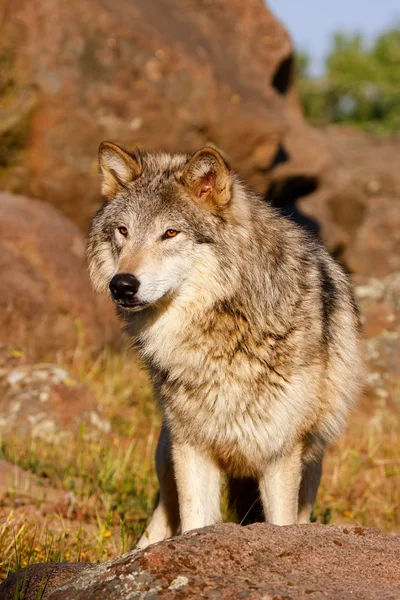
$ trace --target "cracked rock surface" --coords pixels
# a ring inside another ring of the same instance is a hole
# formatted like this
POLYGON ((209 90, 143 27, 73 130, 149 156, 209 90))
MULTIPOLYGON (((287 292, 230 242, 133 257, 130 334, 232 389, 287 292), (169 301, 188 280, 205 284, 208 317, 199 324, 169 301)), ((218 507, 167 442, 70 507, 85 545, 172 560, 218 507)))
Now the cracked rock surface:
MULTIPOLYGON (((30 600, 36 599, 38 580, 47 581, 41 600, 92 600, 104 598, 108 600, 197 598, 224 599, 242 598, 272 600, 348 600, 397 600, 400 596, 400 541, 377 530, 363 527, 310 525, 281 527, 258 523, 247 527, 231 524, 218 525, 198 530, 151 546, 145 550, 128 552, 118 559, 99 565, 52 565, 41 564, 32 566, 25 578, 28 582, 24 598, 30 600)), ((1 600, 12 600, 15 596, 17 579, 22 580, 25 573, 20 572, 9 577, 0 587, 1 600)))

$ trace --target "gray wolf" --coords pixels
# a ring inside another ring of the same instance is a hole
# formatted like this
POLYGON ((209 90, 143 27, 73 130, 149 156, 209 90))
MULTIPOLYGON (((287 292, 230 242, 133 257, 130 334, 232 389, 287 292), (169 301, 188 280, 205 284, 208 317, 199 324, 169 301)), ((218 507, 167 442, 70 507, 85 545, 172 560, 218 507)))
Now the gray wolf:
POLYGON ((278 213, 240 180, 214 148, 203 148, 191 156, 136 151, 132 153, 105 141, 98 150, 103 192, 106 201, 92 222, 88 245, 89 272, 96 290, 110 292, 120 315, 150 373, 164 420, 156 454, 156 465, 160 488, 159 502, 149 526, 139 542, 139 548, 181 532, 219 522, 221 474, 257 482, 265 519, 274 524, 283 525, 308 522, 317 491, 325 445, 338 436, 358 395, 362 373, 359 346, 358 318, 347 276, 317 240, 278 213))

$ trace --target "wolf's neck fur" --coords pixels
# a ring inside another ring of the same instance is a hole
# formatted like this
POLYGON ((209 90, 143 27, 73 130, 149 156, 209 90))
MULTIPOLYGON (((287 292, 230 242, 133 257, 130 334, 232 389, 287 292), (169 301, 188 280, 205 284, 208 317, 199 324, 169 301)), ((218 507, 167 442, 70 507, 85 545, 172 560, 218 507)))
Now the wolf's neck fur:
POLYGON ((303 235, 301 231, 275 214, 274 210, 256 197, 243 199, 240 186, 236 198, 237 205, 233 204, 231 213, 228 217, 233 226, 224 227, 224 234, 215 244, 199 246, 199 255, 194 271, 188 278, 177 296, 146 312, 128 317, 127 325, 146 363, 167 370, 181 361, 187 365, 187 355, 192 352, 194 362, 204 359, 204 353, 216 350, 228 340, 234 340, 234 345, 251 346, 259 344, 270 335, 271 344, 307 326, 306 319, 298 317, 302 302, 307 300, 309 289, 307 282, 313 275, 299 249, 299 239, 303 235), (198 341, 206 334, 209 348, 200 349, 198 341), (241 214, 242 222, 238 221, 237 214, 241 214))

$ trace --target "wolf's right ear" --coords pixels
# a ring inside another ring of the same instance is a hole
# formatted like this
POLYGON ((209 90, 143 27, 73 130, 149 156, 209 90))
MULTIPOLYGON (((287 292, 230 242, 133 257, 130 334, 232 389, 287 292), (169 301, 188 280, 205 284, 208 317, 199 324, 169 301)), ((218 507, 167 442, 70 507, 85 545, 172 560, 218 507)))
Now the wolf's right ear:
POLYGON ((142 165, 139 155, 130 154, 117 145, 110 142, 101 142, 99 149, 99 166, 102 177, 102 185, 101 187, 102 195, 111 200, 120 189, 127 187, 127 185, 139 177, 142 172, 142 165))

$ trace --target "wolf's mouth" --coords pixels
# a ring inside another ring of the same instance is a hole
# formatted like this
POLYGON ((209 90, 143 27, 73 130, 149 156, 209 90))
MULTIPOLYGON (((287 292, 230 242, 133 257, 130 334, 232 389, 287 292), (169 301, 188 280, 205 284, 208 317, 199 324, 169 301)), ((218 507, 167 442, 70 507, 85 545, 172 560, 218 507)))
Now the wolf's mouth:
POLYGON ((151 305, 147 303, 134 303, 126 302, 115 300, 113 300, 114 302, 117 306, 125 311, 132 312, 138 312, 143 310, 149 307, 151 305))

